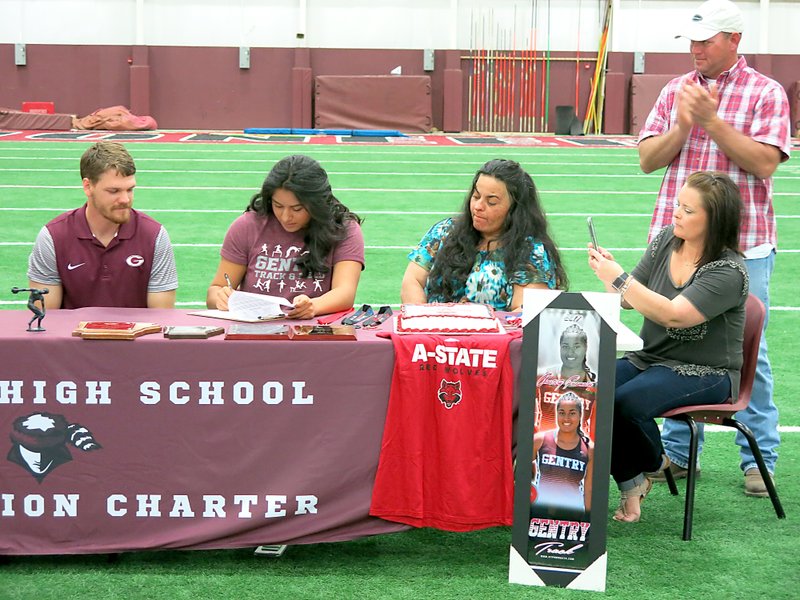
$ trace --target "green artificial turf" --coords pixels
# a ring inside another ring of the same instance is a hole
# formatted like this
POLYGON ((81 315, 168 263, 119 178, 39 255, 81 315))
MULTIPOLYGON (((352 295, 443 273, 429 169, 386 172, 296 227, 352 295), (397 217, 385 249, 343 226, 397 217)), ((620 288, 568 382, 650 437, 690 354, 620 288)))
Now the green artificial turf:
MULTIPOLYGON (((366 265, 356 303, 397 304, 408 251, 434 222, 459 210, 476 168, 493 157, 518 159, 533 176, 549 216, 553 234, 567 266, 572 290, 602 290, 586 264, 586 215, 594 215, 599 239, 628 270, 634 266, 645 245, 650 216, 662 173, 641 174, 635 149, 339 146, 308 145, 127 144, 139 167, 135 205, 166 225, 175 248, 180 284, 177 303, 186 308, 201 306, 218 261, 219 246, 230 222, 243 210, 275 160, 299 151, 317 157, 329 172, 336 196, 365 219, 366 265)), ((800 578, 800 377, 794 363, 800 319, 797 282, 800 278, 800 169, 790 161, 779 168, 774 182, 780 249, 773 278, 768 338, 783 432, 776 481, 788 519, 777 521, 768 500, 746 498, 732 432, 709 432, 696 499, 694 540, 681 541, 682 501, 659 486, 647 499, 641 524, 608 523, 608 599, 736 598, 797 599, 800 578)), ((0 562, 0 599, 95 598, 99 599, 260 598, 539 598, 592 597, 589 592, 521 587, 507 584, 510 529, 498 528, 466 534, 419 530, 346 542, 291 547, 282 559, 254 557, 251 550, 134 552, 111 561, 105 556, 7 557, 0 562)), ((0 142, 0 309, 24 309, 24 301, 10 294, 11 286, 26 284, 26 260, 37 232, 48 219, 83 202, 77 163, 85 143, 0 142)), ((636 330, 640 319, 627 312, 623 320, 636 330)))

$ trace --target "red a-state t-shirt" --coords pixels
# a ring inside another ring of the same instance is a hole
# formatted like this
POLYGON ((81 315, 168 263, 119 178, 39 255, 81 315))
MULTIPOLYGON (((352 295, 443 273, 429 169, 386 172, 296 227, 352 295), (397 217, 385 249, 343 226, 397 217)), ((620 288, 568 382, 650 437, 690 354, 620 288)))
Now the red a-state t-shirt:
POLYGON ((374 516, 419 527, 431 527, 453 531, 468 531, 487 527, 512 524, 513 500, 513 479, 511 449, 513 378, 509 354, 510 335, 393 335, 395 359, 389 405, 370 512, 374 516))

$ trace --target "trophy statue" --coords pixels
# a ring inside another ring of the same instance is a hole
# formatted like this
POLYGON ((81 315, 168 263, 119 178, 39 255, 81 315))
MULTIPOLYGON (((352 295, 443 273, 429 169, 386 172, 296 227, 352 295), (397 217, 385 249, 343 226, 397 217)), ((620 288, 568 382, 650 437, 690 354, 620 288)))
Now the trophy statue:
POLYGON ((45 331, 41 324, 46 312, 45 306, 44 295, 49 293, 49 289, 23 288, 12 287, 11 291, 15 294, 22 292, 30 292, 27 304, 28 309, 33 312, 34 315, 28 323, 27 331, 32 332, 38 332, 45 331), (32 326, 34 321, 37 321, 37 327, 32 326), (41 302, 41 308, 37 306, 37 302, 41 302))

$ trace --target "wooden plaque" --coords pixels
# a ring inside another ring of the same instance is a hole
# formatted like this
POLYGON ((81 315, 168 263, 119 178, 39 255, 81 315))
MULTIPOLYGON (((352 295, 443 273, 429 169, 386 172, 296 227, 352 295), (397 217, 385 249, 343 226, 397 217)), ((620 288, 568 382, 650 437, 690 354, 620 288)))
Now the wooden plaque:
POLYGON ((89 339, 128 340, 132 340, 143 335, 160 332, 162 328, 161 325, 153 323, 109 321, 82 321, 72 333, 73 336, 89 339))

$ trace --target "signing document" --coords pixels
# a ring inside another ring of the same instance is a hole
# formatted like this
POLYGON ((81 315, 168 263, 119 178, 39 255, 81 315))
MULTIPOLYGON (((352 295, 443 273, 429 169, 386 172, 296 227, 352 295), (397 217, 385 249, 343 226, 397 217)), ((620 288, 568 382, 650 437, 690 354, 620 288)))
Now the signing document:
POLYGON ((238 291, 234 291, 228 300, 229 311, 211 309, 193 312, 188 314, 245 322, 255 322, 278 319, 285 316, 285 309, 293 308, 292 303, 282 297, 238 291))

